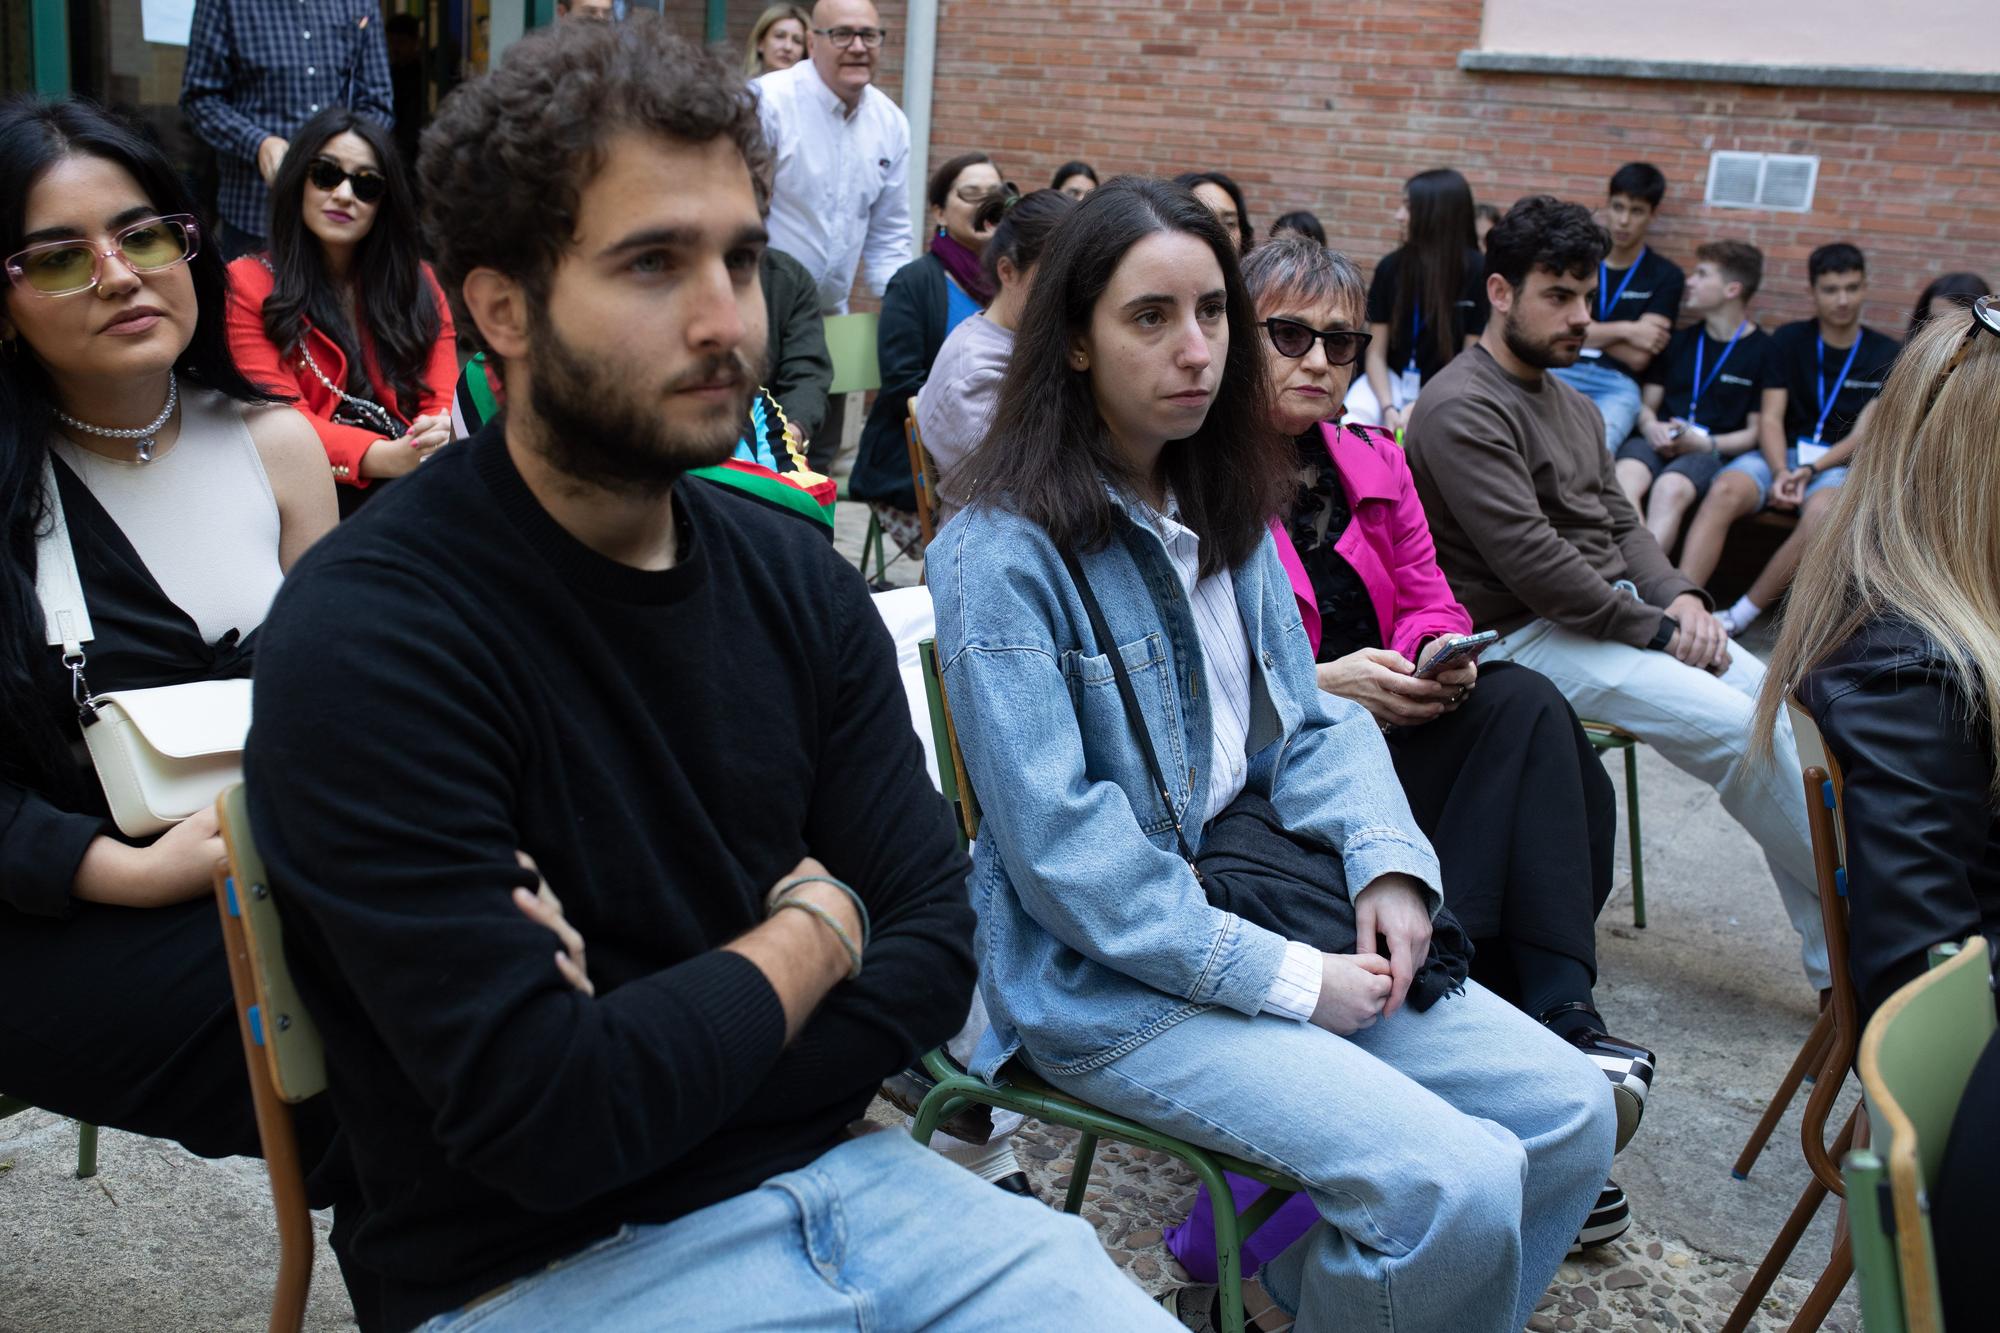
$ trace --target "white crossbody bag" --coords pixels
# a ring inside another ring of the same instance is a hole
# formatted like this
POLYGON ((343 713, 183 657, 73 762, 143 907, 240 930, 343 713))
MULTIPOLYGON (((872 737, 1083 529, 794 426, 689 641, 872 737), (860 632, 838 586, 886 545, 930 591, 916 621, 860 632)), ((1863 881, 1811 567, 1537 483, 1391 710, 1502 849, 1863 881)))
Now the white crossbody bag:
POLYGON ((43 473, 53 521, 51 530, 38 541, 37 592, 45 613, 47 644, 62 648, 64 665, 69 668, 83 737, 118 829, 134 839, 156 834, 212 804, 225 788, 241 780, 242 755, 251 720, 252 685, 249 679, 216 680, 92 695, 84 675, 86 659, 82 645, 94 637, 52 464, 43 473))

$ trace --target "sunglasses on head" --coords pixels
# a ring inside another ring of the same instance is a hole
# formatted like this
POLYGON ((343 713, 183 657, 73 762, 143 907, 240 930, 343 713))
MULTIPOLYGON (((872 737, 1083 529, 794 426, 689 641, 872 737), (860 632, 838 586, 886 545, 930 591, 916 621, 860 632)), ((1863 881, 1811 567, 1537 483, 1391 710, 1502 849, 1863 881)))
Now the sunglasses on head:
POLYGON ((385 175, 371 169, 364 168, 349 172, 328 158, 315 158, 307 168, 307 178, 314 187, 329 193, 337 189, 343 181, 350 182, 353 195, 359 201, 366 204, 376 203, 384 196, 388 187, 385 175))
POLYGON ((1950 377, 1968 357, 1978 336, 1982 331, 1989 332, 2000 338, 2000 297, 1989 295, 1977 298, 1970 306, 1973 318, 1956 349, 1931 389, 1923 413, 1927 417, 1950 377))
POLYGON ((1309 354, 1315 341, 1323 342, 1328 365, 1339 367, 1354 364, 1372 339, 1372 335, 1364 331, 1348 330, 1317 330, 1301 322, 1274 316, 1262 322, 1273 347, 1280 355, 1289 359, 1301 359, 1309 354))
POLYGON ((12 284, 38 296, 53 297, 82 293, 98 286, 104 259, 116 257, 131 271, 143 274, 158 273, 189 261, 199 248, 199 229, 193 216, 176 214, 146 219, 121 228, 110 239, 110 247, 103 249, 86 240, 51 241, 28 247, 5 260, 4 271, 12 284))

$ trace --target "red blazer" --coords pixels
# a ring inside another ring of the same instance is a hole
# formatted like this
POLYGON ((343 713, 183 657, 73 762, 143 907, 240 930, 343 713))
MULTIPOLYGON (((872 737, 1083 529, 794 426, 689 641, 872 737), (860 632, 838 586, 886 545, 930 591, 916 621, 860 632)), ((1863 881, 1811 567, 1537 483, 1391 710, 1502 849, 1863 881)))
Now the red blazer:
MULTIPOLYGON (((337 482, 364 488, 369 483, 360 473, 361 455, 381 437, 365 428, 332 422, 340 401, 315 375, 298 352, 285 359, 264 331, 262 309, 275 284, 274 274, 255 256, 245 256, 228 264, 229 294, 226 325, 231 351, 240 369, 251 382, 298 400, 293 405, 308 417, 320 437, 337 482)), ((421 265, 422 279, 439 308, 440 326, 422 381, 418 415, 449 414, 458 373, 455 333, 449 305, 428 264, 421 265)), ((336 384, 346 385, 349 365, 336 343, 318 330, 307 328, 306 343, 318 368, 336 384)), ((359 333, 366 377, 373 389, 372 398, 406 425, 412 419, 403 415, 375 360, 372 338, 364 327, 359 333)))
MULTIPOLYGON (((1353 567, 1372 598, 1384 646, 1415 662, 1424 639, 1438 635, 1470 633, 1473 624, 1438 567, 1427 521, 1402 450, 1388 432, 1375 428, 1341 428, 1323 422, 1320 429, 1349 500, 1352 518, 1334 548, 1353 567)), ((1279 554, 1294 588, 1297 604, 1315 656, 1322 636, 1317 599, 1282 518, 1270 524, 1279 554)))

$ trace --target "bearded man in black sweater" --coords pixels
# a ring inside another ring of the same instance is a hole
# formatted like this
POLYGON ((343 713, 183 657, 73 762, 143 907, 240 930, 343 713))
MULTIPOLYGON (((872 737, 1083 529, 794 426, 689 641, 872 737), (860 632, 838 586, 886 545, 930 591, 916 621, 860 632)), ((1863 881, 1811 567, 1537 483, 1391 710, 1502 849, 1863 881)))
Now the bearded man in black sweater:
POLYGON ((769 168, 751 93, 720 63, 641 14, 626 26, 562 24, 518 42, 497 72, 456 91, 422 142, 427 224, 440 278, 505 374, 509 412, 396 487, 300 561, 264 628, 247 775, 257 836, 271 866, 295 974, 326 1041, 332 1099, 352 1149, 359 1197, 340 1211, 346 1266, 365 1325, 389 1329, 987 1328, 1040 1301, 1087 1327, 1145 1328, 1167 1318, 1114 1270, 1083 1223, 991 1187, 896 1133, 851 1134, 880 1080, 960 1027, 973 984, 965 858, 923 767, 887 635, 859 578, 812 527, 682 474, 729 456, 764 354, 759 193, 769 168), (588 942, 591 995, 550 964, 548 933, 509 898, 537 881, 530 856, 588 942))

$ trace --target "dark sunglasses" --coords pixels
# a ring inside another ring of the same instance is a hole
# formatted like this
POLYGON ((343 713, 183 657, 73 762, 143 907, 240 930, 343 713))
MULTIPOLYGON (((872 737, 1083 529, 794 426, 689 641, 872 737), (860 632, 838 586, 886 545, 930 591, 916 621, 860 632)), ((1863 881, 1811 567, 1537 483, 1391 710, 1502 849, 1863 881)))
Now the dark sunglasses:
POLYGON ((368 204, 376 203, 384 196, 388 188, 386 177, 380 173, 366 168, 350 172, 329 159, 316 157, 308 166, 307 178, 314 187, 329 193, 337 189, 343 181, 351 182, 352 193, 358 201, 368 204))
POLYGON ((1337 367, 1352 365, 1360 358, 1373 335, 1364 331, 1346 330, 1316 330, 1301 322, 1273 317, 1262 322, 1273 347, 1280 355, 1289 359, 1301 359, 1309 354, 1315 341, 1323 341, 1328 364, 1337 367))

